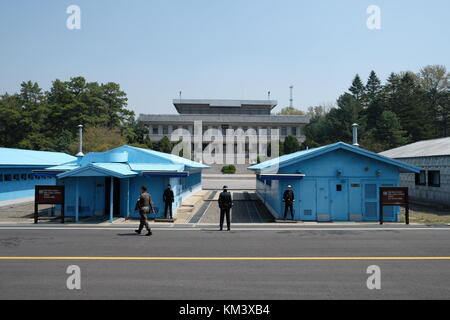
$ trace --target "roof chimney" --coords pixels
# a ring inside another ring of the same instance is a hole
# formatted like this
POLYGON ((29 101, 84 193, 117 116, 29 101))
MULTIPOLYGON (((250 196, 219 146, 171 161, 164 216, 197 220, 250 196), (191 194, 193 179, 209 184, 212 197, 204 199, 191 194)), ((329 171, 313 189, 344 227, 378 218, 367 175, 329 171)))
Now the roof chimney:
POLYGON ((355 123, 352 125, 353 139, 353 146, 359 147, 358 140, 358 129, 359 125, 355 123))
POLYGON ((84 155, 83 151, 82 153, 83 147, 83 125, 79 124, 81 125, 78 125, 79 131, 79 153, 76 154, 77 157, 83 157, 84 155))

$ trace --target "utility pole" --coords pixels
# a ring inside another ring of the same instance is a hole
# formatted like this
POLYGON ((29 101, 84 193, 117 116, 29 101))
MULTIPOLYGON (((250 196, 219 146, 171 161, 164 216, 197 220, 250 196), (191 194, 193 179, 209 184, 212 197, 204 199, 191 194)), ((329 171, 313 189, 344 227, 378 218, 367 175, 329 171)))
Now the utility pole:
POLYGON ((294 86, 291 85, 290 88, 290 108, 293 108, 293 90, 294 86))
POLYGON ((83 125, 79 124, 81 125, 78 125, 79 131, 79 153, 75 155, 78 157, 82 157, 84 156, 83 149, 83 125))

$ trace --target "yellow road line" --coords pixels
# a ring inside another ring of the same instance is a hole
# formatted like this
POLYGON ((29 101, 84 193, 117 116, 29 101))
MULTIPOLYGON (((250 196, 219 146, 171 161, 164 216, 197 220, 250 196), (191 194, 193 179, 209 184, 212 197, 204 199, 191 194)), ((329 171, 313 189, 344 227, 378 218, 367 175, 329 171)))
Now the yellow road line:
POLYGON ((326 260, 360 260, 364 261, 369 260, 387 260, 385 261, 396 260, 450 260, 450 257, 0 257, 0 260, 125 260, 158 261, 179 260, 181 261, 185 260, 198 261, 303 261, 326 260))

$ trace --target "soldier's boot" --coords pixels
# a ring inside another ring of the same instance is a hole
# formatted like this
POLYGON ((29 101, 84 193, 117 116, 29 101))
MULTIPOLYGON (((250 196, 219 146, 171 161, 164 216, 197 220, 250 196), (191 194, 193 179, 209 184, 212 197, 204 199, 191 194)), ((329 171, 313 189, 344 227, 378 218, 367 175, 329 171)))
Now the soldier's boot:
POLYGON ((151 236, 152 235, 152 231, 151 233, 150 229, 146 235, 147 236, 151 236))
POLYGON ((141 233, 141 231, 139 230, 135 230, 136 233, 140 235, 141 233))

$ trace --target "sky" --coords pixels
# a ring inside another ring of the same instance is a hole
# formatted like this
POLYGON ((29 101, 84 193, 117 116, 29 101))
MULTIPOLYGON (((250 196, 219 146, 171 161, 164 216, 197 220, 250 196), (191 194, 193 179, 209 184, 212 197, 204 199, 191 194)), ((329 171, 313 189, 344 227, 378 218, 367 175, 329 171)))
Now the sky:
POLYGON ((375 70, 383 82, 391 72, 409 71, 417 72, 426 65, 441 64, 450 69, 450 1, 445 0, 244 0, 0 0, 0 94, 18 92, 21 82, 31 80, 39 83, 44 90, 48 90, 55 79, 68 80, 72 77, 81 76, 92 82, 117 82, 127 94, 129 107, 137 113, 176 114, 172 101, 182 90, 182 97, 188 99, 266 99, 269 90, 272 98, 279 101, 277 111, 289 104, 289 86, 294 85, 294 107, 305 110, 310 106, 334 103, 339 96, 346 91, 357 72, 365 82, 371 70, 375 70), (65 23, 70 16, 66 11, 70 5, 78 5, 81 11, 81 29, 69 30, 65 23), (371 4, 380 7, 381 29, 371 30, 366 26, 370 15, 366 10, 371 4))

